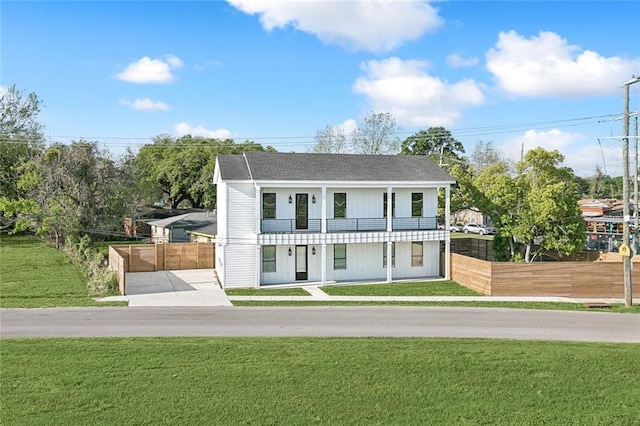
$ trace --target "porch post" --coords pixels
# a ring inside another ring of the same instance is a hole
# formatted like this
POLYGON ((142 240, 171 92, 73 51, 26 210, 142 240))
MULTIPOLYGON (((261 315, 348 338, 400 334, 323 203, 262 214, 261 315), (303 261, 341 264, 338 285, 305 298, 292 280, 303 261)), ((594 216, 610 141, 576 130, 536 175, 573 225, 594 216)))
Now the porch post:
POLYGON ((445 188, 445 246, 445 271, 444 278, 448 280, 451 279, 450 264, 451 260, 450 251, 450 185, 446 185, 445 188))
POLYGON ((389 186, 387 189, 387 212, 386 210, 387 216, 387 232, 392 232, 393 228, 393 219, 392 215, 393 207, 392 187, 389 186))
POLYGON ((322 186, 321 189, 321 233, 326 233, 327 231, 327 226, 326 221, 327 217, 326 210, 326 186, 322 186))
POLYGON ((256 184, 255 189, 255 193, 256 197, 255 202, 255 209, 256 213, 255 217, 256 223, 256 233, 257 235, 261 234, 261 214, 262 216, 261 209, 261 187, 256 184))
POLYGON ((324 242, 321 247, 321 286, 324 286, 326 283, 326 254, 326 250, 327 246, 324 242))
POLYGON ((261 260, 261 246, 258 242, 256 245, 256 264, 255 273, 256 271, 255 280, 255 289, 259 289, 260 286, 262 265, 261 260))
POLYGON ((387 275, 386 279, 387 283, 391 283, 392 281, 392 271, 393 265, 392 250, 392 246, 393 242, 387 241, 386 245, 387 259, 387 275))

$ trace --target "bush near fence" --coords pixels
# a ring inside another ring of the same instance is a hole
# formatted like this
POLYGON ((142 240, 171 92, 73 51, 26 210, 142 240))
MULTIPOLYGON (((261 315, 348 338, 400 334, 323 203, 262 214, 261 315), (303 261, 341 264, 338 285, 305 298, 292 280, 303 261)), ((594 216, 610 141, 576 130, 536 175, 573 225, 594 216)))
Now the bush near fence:
MULTIPOLYGON (((475 291, 492 296, 545 296, 587 298, 624 298, 623 272, 622 263, 609 261, 581 262, 539 262, 531 263, 491 262, 453 253, 451 253, 451 279, 475 291)), ((640 283, 640 268, 634 265, 632 273, 632 282, 640 283)))
POLYGON ((135 272, 150 272, 166 270, 210 269, 215 267, 215 245, 211 243, 169 243, 165 244, 109 246, 109 267, 117 272, 118 284, 121 294, 126 294, 126 273, 135 272))

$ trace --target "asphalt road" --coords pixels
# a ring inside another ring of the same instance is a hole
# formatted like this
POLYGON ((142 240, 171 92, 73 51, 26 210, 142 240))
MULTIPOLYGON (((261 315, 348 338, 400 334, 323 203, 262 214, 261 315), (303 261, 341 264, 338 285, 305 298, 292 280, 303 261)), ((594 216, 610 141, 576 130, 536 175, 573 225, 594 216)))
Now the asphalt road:
POLYGON ((321 307, 215 307, 163 308, 149 307, 144 308, 116 307, 34 309, 0 309, 0 336, 4 338, 68 337, 197 336, 293 336, 318 337, 428 337, 481 338, 613 342, 640 342, 640 315, 611 313, 504 309, 486 308, 364 306, 354 307, 325 306, 321 307))

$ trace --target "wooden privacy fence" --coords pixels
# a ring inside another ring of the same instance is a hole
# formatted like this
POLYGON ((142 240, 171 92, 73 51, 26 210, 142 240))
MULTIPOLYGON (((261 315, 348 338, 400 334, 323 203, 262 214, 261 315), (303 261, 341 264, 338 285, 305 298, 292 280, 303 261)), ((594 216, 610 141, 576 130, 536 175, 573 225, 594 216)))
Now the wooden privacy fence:
POLYGON ((215 245, 211 243, 168 243, 166 244, 132 245, 124 246, 109 246, 109 267, 117 272, 119 289, 122 295, 126 294, 126 273, 133 272, 150 272, 166 270, 205 269, 215 268, 215 245))
MULTIPOLYGON (((496 296, 546 296, 588 298, 624 298, 623 273, 622 263, 606 262, 542 262, 530 263, 490 262, 452 253, 451 258, 451 279, 471 289, 487 295, 496 296)), ((640 282, 640 265, 636 264, 632 272, 632 281, 636 283, 640 282)))

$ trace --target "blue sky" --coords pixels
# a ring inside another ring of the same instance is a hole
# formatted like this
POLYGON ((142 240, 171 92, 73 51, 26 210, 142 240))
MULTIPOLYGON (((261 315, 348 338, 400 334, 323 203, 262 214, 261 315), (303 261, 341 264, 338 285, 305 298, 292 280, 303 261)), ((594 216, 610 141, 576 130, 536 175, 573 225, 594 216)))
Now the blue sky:
MULTIPOLYGON (((254 140, 282 151, 307 151, 317 131, 327 125, 340 126, 347 132, 371 111, 392 113, 402 129, 401 139, 430 126, 445 126, 472 153, 477 140, 490 141, 511 158, 518 158, 523 142, 525 150, 540 146, 561 151, 566 157, 565 163, 582 176, 591 175, 602 162, 610 175, 621 175, 621 121, 614 118, 623 111, 622 84, 640 71, 640 2, 580 1, 497 2, 473 1, 430 2, 401 0, 288 1, 233 0, 225 1, 63 1, 4 1, 0 3, 1 45, 0 85, 37 93, 45 105, 41 114, 48 141, 95 140, 118 156, 128 147, 135 148, 164 132, 176 136, 186 134, 254 140)), ((640 110, 640 83, 631 86, 630 111, 640 110)))

